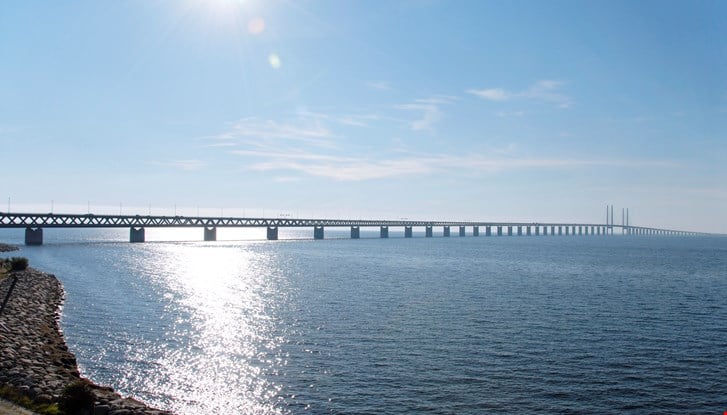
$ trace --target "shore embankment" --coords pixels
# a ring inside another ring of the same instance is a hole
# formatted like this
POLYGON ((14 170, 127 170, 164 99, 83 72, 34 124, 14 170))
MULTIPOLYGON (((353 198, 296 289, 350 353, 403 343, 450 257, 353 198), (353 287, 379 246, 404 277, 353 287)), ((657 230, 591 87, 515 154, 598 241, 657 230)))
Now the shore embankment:
POLYGON ((6 252, 17 251, 19 248, 17 246, 0 243, 0 252, 6 252))
POLYGON ((58 406, 61 410, 79 399, 76 395, 90 392, 93 403, 89 413, 96 415, 150 414, 157 415, 170 413, 151 408, 133 399, 124 398, 110 388, 96 385, 80 376, 75 357, 68 349, 59 326, 60 312, 64 294, 62 286, 55 276, 29 268, 9 274, 0 282, 0 301, 4 300, 14 278, 18 277, 15 286, 4 310, 0 316, 0 390, 5 395, 11 394, 37 406, 58 406))

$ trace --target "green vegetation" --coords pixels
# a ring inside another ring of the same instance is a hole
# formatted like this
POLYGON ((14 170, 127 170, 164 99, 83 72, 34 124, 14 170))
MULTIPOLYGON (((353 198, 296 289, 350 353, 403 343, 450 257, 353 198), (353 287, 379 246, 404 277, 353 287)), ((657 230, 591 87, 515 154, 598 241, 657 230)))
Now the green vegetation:
POLYGON ((0 397, 36 413, 43 415, 62 415, 67 414, 60 410, 57 403, 48 403, 34 402, 32 399, 25 395, 19 390, 11 386, 0 387, 0 397))
POLYGON ((28 268, 28 259, 24 257, 11 257, 10 260, 11 267, 11 271, 22 271, 28 268))
POLYGON ((28 259, 23 257, 13 257, 11 258, 0 258, 0 281, 4 280, 8 275, 9 272, 14 271, 22 271, 28 268, 28 259))
POLYGON ((94 395, 88 383, 82 380, 78 380, 70 384, 65 387, 60 398, 60 402, 42 402, 32 399, 20 390, 12 386, 6 386, 0 387, 0 397, 41 415, 72 415, 88 413, 92 413, 95 400, 94 395))
POLYGON ((66 386, 64 389, 61 397, 60 406, 64 413, 69 414, 89 413, 93 411, 93 407, 95 399, 94 395, 88 383, 81 380, 78 380, 66 386))

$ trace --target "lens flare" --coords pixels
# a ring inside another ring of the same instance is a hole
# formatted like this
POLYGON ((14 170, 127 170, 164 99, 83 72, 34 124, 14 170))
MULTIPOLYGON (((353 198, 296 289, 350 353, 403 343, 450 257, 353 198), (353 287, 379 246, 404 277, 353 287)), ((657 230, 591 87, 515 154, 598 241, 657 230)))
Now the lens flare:
POLYGON ((279 69, 281 66, 281 60, 280 58, 277 54, 273 53, 269 55, 268 60, 268 61, 270 65, 273 69, 279 69))
POLYGON ((262 33, 265 29, 265 22, 263 18, 259 17, 255 17, 248 22, 247 28, 249 33, 253 35, 258 35, 262 33))

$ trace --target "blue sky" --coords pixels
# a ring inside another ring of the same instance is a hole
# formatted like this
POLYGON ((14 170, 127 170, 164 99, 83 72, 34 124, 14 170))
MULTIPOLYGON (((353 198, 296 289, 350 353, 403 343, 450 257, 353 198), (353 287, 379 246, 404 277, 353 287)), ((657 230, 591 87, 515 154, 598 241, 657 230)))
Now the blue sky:
POLYGON ((1 2, 0 10, 0 139, 4 171, 0 195, 10 199, 12 210, 58 211, 110 211, 168 213, 194 214, 271 215, 494 220, 545 220, 604 221, 606 203, 629 208, 633 225, 727 232, 727 3, 718 1, 389 1, 144 0, 138 1, 1 2))

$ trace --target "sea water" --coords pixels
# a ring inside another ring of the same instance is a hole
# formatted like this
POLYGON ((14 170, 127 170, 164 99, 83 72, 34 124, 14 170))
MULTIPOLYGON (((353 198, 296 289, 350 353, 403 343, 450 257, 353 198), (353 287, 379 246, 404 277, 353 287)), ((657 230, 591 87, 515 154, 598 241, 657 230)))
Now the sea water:
MULTIPOLYGON (((128 243, 128 231, 46 230, 45 246, 21 248, 33 266, 58 276, 66 291, 62 328, 84 376, 152 405, 182 414, 271 414, 328 413, 362 414, 603 413, 717 414, 727 410, 727 238, 590 236, 402 238, 392 228, 392 238, 380 240, 375 232, 364 233, 359 241, 327 229, 327 240, 247 240, 128 243)), ((5 242, 22 242, 22 230, 3 230, 0 235, 5 242)), ((157 239, 193 239, 199 235, 181 232, 155 234, 157 239)), ((311 237, 307 231, 285 237, 311 237)))

